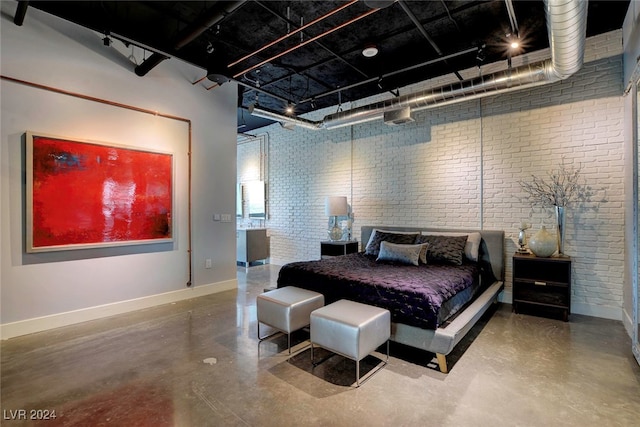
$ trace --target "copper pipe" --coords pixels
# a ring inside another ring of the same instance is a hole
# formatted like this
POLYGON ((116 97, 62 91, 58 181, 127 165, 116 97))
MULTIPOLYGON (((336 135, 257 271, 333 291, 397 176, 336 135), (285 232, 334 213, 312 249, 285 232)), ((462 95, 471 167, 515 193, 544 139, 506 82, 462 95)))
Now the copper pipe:
POLYGON ((204 78, 205 80, 207 76, 206 75, 201 78, 192 83, 192 85, 194 85, 204 80, 204 78))
POLYGON ((372 9, 331 29, 307 40, 274 56, 265 60, 242 71, 232 77, 237 78, 265 64, 283 56, 296 50, 325 36, 330 34, 372 14, 380 10, 381 9, 372 9))
POLYGON ((0 75, 0 79, 60 94, 121 108, 169 119, 187 123, 188 127, 188 202, 188 245, 187 249, 188 259, 188 280, 186 284, 187 287, 192 286, 192 278, 193 274, 192 267, 193 262, 192 255, 192 163, 191 159, 192 149, 192 125, 191 120, 177 116, 160 113, 159 112, 103 99, 40 84, 2 75, 0 75))
POLYGON ((343 5, 333 10, 328 13, 317 18, 289 33, 284 35, 277 39, 263 46, 257 50, 235 61, 228 65, 229 68, 234 66, 243 61, 278 43, 294 35, 315 24, 356 3, 359 0, 351 0, 350 2, 343 5))
POLYGON ((188 199, 187 203, 188 213, 188 242, 187 246, 188 264, 188 280, 186 284, 187 288, 193 286, 193 268, 192 230, 192 153, 192 125, 191 120, 187 120, 188 126, 188 150, 187 154, 188 158, 188 199))

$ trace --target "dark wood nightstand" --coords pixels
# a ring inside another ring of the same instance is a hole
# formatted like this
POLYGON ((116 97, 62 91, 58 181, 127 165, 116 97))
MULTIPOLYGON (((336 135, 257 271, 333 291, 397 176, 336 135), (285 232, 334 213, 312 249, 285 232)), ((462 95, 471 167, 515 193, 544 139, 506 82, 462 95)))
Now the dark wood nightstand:
POLYGON ((513 310, 517 313, 525 308, 537 309, 537 313, 562 310, 563 320, 567 321, 570 313, 571 287, 571 257, 565 256, 543 258, 528 254, 514 254, 513 259, 513 310))
POLYGON ((344 255, 352 253, 357 253, 359 246, 358 241, 321 241, 321 259, 326 257, 344 255))

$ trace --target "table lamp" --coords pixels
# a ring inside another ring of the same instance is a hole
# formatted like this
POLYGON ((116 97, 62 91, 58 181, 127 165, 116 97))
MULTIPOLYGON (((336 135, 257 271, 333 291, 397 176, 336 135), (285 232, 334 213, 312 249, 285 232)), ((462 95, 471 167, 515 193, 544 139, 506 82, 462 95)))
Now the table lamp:
POLYGON ((328 233, 329 239, 333 241, 337 241, 342 239, 343 231, 338 224, 338 216, 346 216, 348 213, 347 197, 343 196, 330 196, 326 198, 325 210, 327 216, 333 217, 333 226, 329 228, 328 233))

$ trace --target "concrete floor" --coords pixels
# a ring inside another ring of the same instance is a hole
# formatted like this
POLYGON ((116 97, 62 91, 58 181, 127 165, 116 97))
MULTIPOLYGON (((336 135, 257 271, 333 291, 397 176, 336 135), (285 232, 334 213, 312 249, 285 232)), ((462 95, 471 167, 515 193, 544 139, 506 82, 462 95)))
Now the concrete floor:
MULTIPOLYGON (((205 297, 3 341, 1 345, 1 425, 86 426, 216 426, 355 425, 380 426, 640 426, 640 368, 631 354, 631 343, 620 322, 572 314, 570 322, 512 313, 510 305, 501 305, 480 322, 451 358, 448 376, 426 367, 431 355, 392 344, 390 363, 358 388, 353 387, 355 363, 336 355, 312 370, 304 330, 293 335, 292 341, 299 352, 289 359, 283 335, 260 343, 256 340, 255 298, 264 288, 275 283, 278 267, 269 265, 238 269, 239 289, 205 297), (39 423, 19 419, 23 414, 43 416, 55 409, 56 419, 39 423)), ((362 362, 363 374, 372 369, 379 360, 372 355, 362 362)))

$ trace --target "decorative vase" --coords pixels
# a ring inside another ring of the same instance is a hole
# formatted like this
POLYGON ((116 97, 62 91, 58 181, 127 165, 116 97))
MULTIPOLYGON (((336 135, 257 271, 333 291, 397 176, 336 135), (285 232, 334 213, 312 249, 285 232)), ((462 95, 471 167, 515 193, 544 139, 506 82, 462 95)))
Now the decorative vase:
POLYGON ((555 206, 556 222, 556 233, 558 252, 559 256, 564 254, 565 228, 565 206, 555 206))
POLYGON ((542 226, 540 230, 533 235, 529 240, 529 248, 536 256, 541 257, 550 257, 556 251, 557 247, 557 241, 555 236, 548 232, 545 226, 542 226))
POLYGON ((518 242, 519 247, 517 251, 519 253, 524 254, 528 253, 526 246, 527 242, 526 231, 527 228, 525 228, 524 227, 519 229, 518 242))

